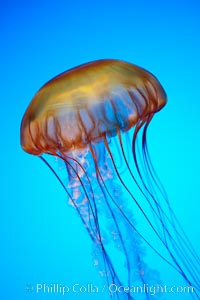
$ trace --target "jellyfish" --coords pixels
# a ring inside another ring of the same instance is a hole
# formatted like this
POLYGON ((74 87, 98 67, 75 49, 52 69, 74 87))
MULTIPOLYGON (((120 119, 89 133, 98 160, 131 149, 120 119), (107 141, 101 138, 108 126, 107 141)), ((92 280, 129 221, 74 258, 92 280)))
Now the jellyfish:
POLYGON ((166 93, 156 77, 149 72, 142 68, 127 62, 111 59, 105 59, 87 63, 71 69, 59 75, 48 82, 37 92, 27 109, 21 122, 21 145, 24 151, 37 156, 49 167, 65 190, 71 206, 75 208, 93 242, 93 257, 94 263, 100 275, 105 278, 111 299, 158 299, 160 295, 155 296, 146 291, 142 296, 134 293, 134 286, 153 284, 160 282, 160 274, 146 262, 146 249, 149 249, 165 263, 177 272, 189 286, 193 286, 196 290, 191 295, 193 299, 199 299, 199 258, 171 208, 166 192, 157 175, 152 164, 147 146, 147 130, 154 115, 164 107, 167 101, 166 93), (62 167, 66 175, 63 179, 57 170, 49 161, 49 157, 53 157, 62 162, 62 167))

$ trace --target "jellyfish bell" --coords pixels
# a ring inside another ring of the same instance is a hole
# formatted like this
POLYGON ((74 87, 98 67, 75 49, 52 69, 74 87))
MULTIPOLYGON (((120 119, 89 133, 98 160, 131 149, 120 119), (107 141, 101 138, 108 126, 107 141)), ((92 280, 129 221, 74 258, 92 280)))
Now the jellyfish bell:
POLYGON ((68 151, 72 149, 84 148, 91 141, 101 140, 105 135, 110 136, 117 134, 117 130, 127 131, 137 123, 143 121, 163 107, 166 102, 166 95, 162 87, 153 75, 146 71, 134 65, 125 62, 114 60, 100 60, 92 63, 85 64, 65 72, 51 80, 40 89, 33 99, 24 116, 21 127, 21 145, 26 152, 37 155, 44 153, 54 153, 58 151, 68 151))
MULTIPOLYGON (((160 83, 152 74, 141 68, 132 64, 117 60, 99 60, 79 66, 59 75, 45 84, 36 94, 25 113, 21 125, 21 144, 24 151, 38 156, 46 163, 56 176, 66 191, 71 203, 76 209, 88 232, 95 246, 95 262, 101 275, 106 277, 108 283, 127 286, 150 283, 158 283, 159 278, 155 270, 151 269, 145 261, 144 246, 152 249, 159 257, 178 272, 188 284, 194 285, 197 290, 193 296, 199 299, 198 292, 198 275, 199 269, 195 267, 199 261, 195 252, 179 224, 171 208, 163 188, 153 168, 149 155, 146 143, 147 128, 155 113, 162 109, 167 101, 166 94, 160 83), (67 184, 63 182, 59 175, 43 156, 43 154, 50 154, 62 160, 64 164, 68 178, 67 184), (157 240, 154 246, 141 230, 136 221, 136 216, 140 213, 151 233, 157 240), (140 156, 138 152, 137 141, 141 132, 140 156), (125 171, 125 176, 121 171, 118 161, 125 171), (131 207, 134 202, 134 211, 131 207)), ((111 293, 111 297, 130 299, 137 299, 137 295, 132 295, 130 291, 123 294, 111 293)), ((146 292, 146 300, 150 297, 146 292)))

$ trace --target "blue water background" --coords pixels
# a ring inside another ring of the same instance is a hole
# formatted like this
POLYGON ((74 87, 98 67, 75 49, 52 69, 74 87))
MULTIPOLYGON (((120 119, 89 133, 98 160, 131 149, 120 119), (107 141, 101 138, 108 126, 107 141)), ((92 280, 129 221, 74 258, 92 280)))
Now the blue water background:
MULTIPOLYGON (((54 76, 76 65, 100 58, 114 58, 126 60, 141 66, 155 74, 165 88, 168 96, 168 104, 154 119, 150 127, 148 141, 151 156, 157 171, 167 191, 174 210, 198 253, 200 252, 200 229, 199 221, 200 199, 199 195, 200 177, 200 113, 200 74, 200 34, 200 3, 194 0, 188 1, 126 1, 7 1, 0 4, 0 28, 1 36, 0 59, 1 70, 0 74, 1 92, 1 137, 0 141, 1 161, 0 260, 0 300, 49 299, 67 299, 71 300, 88 299, 109 299, 107 295, 84 293, 71 293, 64 296, 57 294, 45 294, 25 291, 26 285, 40 283, 56 283, 70 285, 77 283, 85 285, 91 283, 101 286, 102 282, 92 264, 90 240, 75 211, 66 205, 66 195, 49 169, 36 157, 28 155, 21 150, 19 139, 20 122, 24 112, 34 94, 45 82, 54 76)), ((189 295, 175 295, 173 299, 189 299, 189 295)), ((171 272, 166 265, 163 274, 171 272)))

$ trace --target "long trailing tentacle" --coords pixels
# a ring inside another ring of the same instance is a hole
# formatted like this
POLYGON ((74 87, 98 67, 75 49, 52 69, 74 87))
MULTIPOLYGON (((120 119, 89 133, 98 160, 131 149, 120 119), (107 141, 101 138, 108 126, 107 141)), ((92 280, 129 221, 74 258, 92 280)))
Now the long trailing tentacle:
MULTIPOLYGON (((43 158, 45 157, 39 156, 40 159, 46 164, 56 177, 67 194, 69 198, 72 202, 81 219, 93 242, 96 243, 96 240, 92 234, 91 236, 91 233, 88 227, 88 225, 84 219, 79 209, 79 208, 66 187, 59 176, 53 168, 48 162, 48 161, 43 158)), ((106 271, 108 265, 108 267, 113 281, 114 281, 114 279, 118 281, 116 282, 120 282, 119 279, 117 279, 116 274, 111 261, 104 247, 103 243, 100 238, 98 241, 99 241, 102 249, 102 252, 105 265, 104 266, 106 271)), ((96 221, 97 229, 96 227, 98 233, 99 228, 98 221, 96 221)), ((63 157, 61 155, 57 154, 57 156, 61 158, 63 161, 63 157)), ((65 163, 68 163, 66 159, 64 159, 65 163)), ((76 172, 75 170, 74 168, 74 172, 76 172)), ((88 196, 88 200, 89 202, 89 198, 88 196)), ((100 233, 99 236, 101 237, 100 233)), ((78 177, 78 174, 77 175, 78 177)), ((83 186, 84 188, 84 185, 83 186)))
MULTIPOLYGON (((115 281, 117 277, 114 268, 110 259, 106 251, 102 240, 101 231, 99 224, 98 218, 98 214, 94 198, 92 199, 93 200, 94 212, 93 209, 90 198, 82 180, 78 173, 73 166, 68 160, 72 159, 74 162, 78 164, 80 168, 84 171, 84 173, 88 180, 91 187, 92 188, 90 180, 87 174, 87 173, 79 162, 75 159, 68 156, 65 157, 59 156, 61 158, 65 161, 66 164, 72 168, 77 177, 80 182, 85 194, 87 198, 88 204, 93 212, 93 216, 95 220, 95 227, 94 232, 97 232, 97 239, 92 240, 96 243, 100 243, 100 246, 102 250, 102 252, 104 263, 104 267, 107 275, 107 266, 108 268, 113 282, 115 277, 115 281)), ((94 239, 94 235, 89 232, 90 236, 94 239)), ((116 282, 120 282, 118 278, 116 282)), ((85 223, 88 228, 88 225, 85 221, 85 223)), ((78 207, 76 204, 76 209, 78 209, 78 207)), ((94 196, 94 193, 92 193, 93 194, 93 198, 94 196)), ((80 213, 82 216, 81 212, 80 213)))
MULTIPOLYGON (((164 231, 165 243, 167 243, 167 239, 166 234, 172 239, 172 237, 167 228, 167 224, 164 219, 165 217, 169 223, 173 228, 180 240, 181 238, 184 243, 184 240, 180 235, 173 222, 169 218, 163 210, 162 206, 157 201, 154 196, 153 193, 150 192, 149 194, 152 198, 158 209, 158 211, 157 213, 149 200, 149 199, 145 193, 143 191, 141 187, 134 176, 130 167, 127 160, 122 142, 120 131, 118 132, 118 136, 120 144, 122 150, 122 154, 128 170, 129 170, 130 173, 132 178, 142 194, 148 202, 152 210, 160 221, 162 225, 164 231)), ((182 252, 183 257, 186 259, 186 262, 190 263, 189 259, 190 258, 186 256, 180 246, 176 243, 176 246, 179 247, 179 251, 182 252)), ((195 269, 193 269, 194 274, 195 273, 195 269)), ((190 270, 189 270, 190 272, 192 271, 190 270)))
MULTIPOLYGON (((114 214, 110 205, 107 198, 107 194, 109 196, 110 192, 109 194, 106 188, 106 194, 105 191, 104 192, 103 187, 105 187, 105 182, 103 178, 99 169, 98 164, 94 150, 92 144, 90 144, 90 149, 94 160, 96 172, 97 179, 100 187, 105 199, 107 207, 112 217, 112 219, 114 223, 120 238, 121 245, 125 254, 128 270, 128 286, 131 286, 130 269, 131 268, 130 263, 128 258, 128 254, 126 249, 124 243, 121 233, 118 223, 115 218, 114 214)), ((128 294, 127 292, 128 298, 129 300, 133 299, 129 292, 128 294)))
POLYGON ((200 264, 200 258, 193 247, 190 241, 182 227, 179 221, 176 216, 171 207, 166 193, 163 186, 158 177, 152 164, 147 145, 146 140, 146 136, 149 123, 149 121, 145 126, 143 131, 143 135, 142 140, 143 138, 143 143, 144 159, 146 163, 148 171, 153 181, 162 193, 163 197, 166 202, 171 216, 172 222, 174 225, 176 221, 176 223, 179 228, 181 231, 184 237, 180 236, 179 232, 176 228, 175 231, 177 235, 178 233, 177 237, 181 239, 183 243, 187 243, 188 250, 190 251, 190 252, 195 258, 198 264, 200 264), (185 241, 184 239, 185 237, 185 241))
POLYGON ((113 156, 111 152, 108 144, 106 139, 105 137, 104 143, 105 141, 106 148, 110 156, 117 175, 121 183, 134 201, 135 203, 138 207, 154 232, 163 245, 167 248, 171 256, 177 267, 176 269, 190 285, 192 284, 188 278, 186 276, 180 265, 173 254, 168 247, 168 246, 165 242, 160 236, 158 232, 151 222, 146 214, 139 203, 133 195, 130 190, 126 185, 120 175, 115 164, 113 156))
POLYGON ((171 207, 167 197, 162 193, 162 189, 159 186, 159 181, 156 181, 158 175, 154 176, 155 171, 151 168, 152 164, 149 160, 150 159, 147 146, 146 139, 146 134, 147 130, 150 120, 148 120, 144 127, 142 138, 142 146, 144 157, 144 161, 146 165, 147 173, 150 174, 149 179, 150 180, 152 179, 156 186, 163 196, 163 198, 168 208, 170 216, 170 219, 163 210, 161 206, 157 200, 157 204, 162 212, 162 216, 165 217, 166 221, 169 221, 175 233, 177 240, 177 242, 173 239, 171 233, 170 235, 168 229, 167 224, 163 218, 163 220, 165 223, 165 230, 167 234, 167 237, 169 237, 169 241, 172 245, 179 255, 180 260, 193 279, 198 288, 198 274, 199 272, 196 266, 199 262, 199 258, 192 246, 188 238, 179 223, 171 207), (192 265, 192 256, 196 260, 192 265), (181 230, 183 236, 177 228, 177 225, 181 230), (187 253, 184 251, 188 251, 187 253))
MULTIPOLYGON (((167 237, 169 237, 169 240, 175 250, 178 249, 180 256, 179 258, 182 263, 190 274, 194 282, 196 282, 195 287, 197 289, 199 289, 198 284, 198 280, 195 275, 196 271, 198 273, 194 266, 191 265, 191 261, 184 252, 185 245, 189 252, 196 256, 195 252, 192 247, 190 243, 187 245, 188 239, 182 229, 185 239, 181 236, 178 230, 175 225, 174 220, 177 220, 172 210, 164 192, 162 188, 159 187, 159 181, 157 181, 151 170, 149 161, 148 160, 147 152, 145 152, 147 150, 146 141, 146 131, 152 117, 151 116, 136 128, 134 133, 133 140, 133 147, 132 145, 133 152, 134 162, 140 178, 142 182, 145 189, 152 198, 157 209, 157 214, 155 211, 150 202, 148 201, 153 211, 156 215, 161 217, 161 222, 164 232, 164 240, 169 253, 176 265, 180 268, 180 265, 175 258, 170 249, 170 246, 167 237), (153 192, 154 189, 150 180, 150 188, 148 188, 144 181, 139 167, 137 158, 136 153, 136 149, 135 145, 138 132, 144 124, 144 130, 142 138, 142 142, 144 154, 144 159, 147 175, 150 173, 149 180, 153 177, 153 181, 155 181, 157 187, 167 204, 168 208, 170 212, 170 219, 163 210, 161 205, 157 199, 156 200, 153 192), (180 245, 175 241, 168 229, 166 222, 166 219, 170 223, 174 230, 178 241, 182 241, 180 245)), ((189 280, 184 272, 181 267, 181 273, 183 277, 187 282, 191 284, 190 280, 189 280)))
MULTIPOLYGON (((124 187, 130 195, 134 200, 137 205, 143 214, 154 231, 156 232, 155 228, 153 226, 150 222, 150 221, 140 205, 136 199, 130 191, 126 185, 123 181, 119 173, 115 164, 114 159, 110 150, 107 142, 105 137, 105 142, 107 150, 111 157, 114 167, 119 179, 124 187)), ((179 272, 179 269, 178 269, 173 265, 152 246, 141 234, 135 227, 127 217, 116 202, 112 197, 111 195, 109 196, 113 199, 112 200, 118 208, 126 220, 129 224, 139 235, 151 248, 157 254, 165 261, 170 265, 177 271, 179 272)), ((158 237, 160 240, 159 234, 158 237)), ((108 189, 107 192, 109 193, 108 189)))

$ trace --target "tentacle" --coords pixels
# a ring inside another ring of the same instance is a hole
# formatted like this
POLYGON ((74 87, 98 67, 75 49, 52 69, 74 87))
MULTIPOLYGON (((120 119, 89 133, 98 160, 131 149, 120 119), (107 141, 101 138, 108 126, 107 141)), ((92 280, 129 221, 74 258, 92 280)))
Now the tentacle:
MULTIPOLYGON (((76 203, 72 197, 59 176, 56 172, 46 160, 41 156, 39 156, 42 161, 46 164, 56 177, 64 189, 67 194, 69 198, 73 203, 73 204, 81 219, 93 242, 96 243, 96 239, 95 238, 91 233, 87 223, 86 222, 76 203)), ((113 281, 116 276, 115 271, 110 260, 109 256, 108 256, 101 239, 101 234, 99 232, 99 235, 100 239, 97 241, 100 242, 100 246, 101 245, 104 262, 105 271, 106 270, 108 265, 109 269, 113 281)), ((58 157, 65 161, 65 163, 69 164, 66 159, 61 156, 62 155, 57 154, 58 157)), ((99 230, 98 220, 96 220, 97 230, 98 233, 100 229, 99 230)), ((88 200, 90 204, 89 196, 88 199, 88 200)), ((96 217, 98 217, 98 213, 96 216, 94 215, 96 217)), ((84 185, 81 186, 84 188, 84 185)), ((74 168, 74 172, 76 172, 75 170, 74 168)), ((79 177, 78 175, 77 173, 77 177, 79 177)))
MULTIPOLYGON (((198 282, 195 275, 196 271, 194 266, 192 271, 191 262, 184 252, 185 243, 183 247, 176 242, 169 231, 167 225, 166 220, 170 223, 177 236, 179 241, 182 240, 184 244, 185 241, 178 231, 174 223, 173 219, 175 216, 169 204, 166 200, 166 198, 164 198, 167 203, 168 208, 170 211, 171 215, 170 219, 163 210, 161 204, 155 198, 156 193, 152 185, 151 181, 150 181, 153 175, 151 171, 150 165, 148 165, 148 159, 145 153, 144 156, 144 161, 147 175, 151 175, 148 177, 150 182, 149 181, 150 190, 147 186, 143 178, 138 164, 138 160, 136 154, 136 147, 135 145, 137 138, 138 133, 141 127, 145 124, 145 134, 143 131, 142 141, 143 145, 142 149, 146 149, 146 131, 152 117, 149 117, 146 121, 145 119, 143 123, 139 124, 139 127, 135 129, 133 140, 133 154, 134 162, 140 178, 142 182, 145 189, 151 197, 157 209, 157 214, 149 200, 148 202, 156 216, 159 216, 162 225, 164 237, 164 242, 169 253, 175 263, 181 271, 183 277, 190 285, 191 283, 187 277, 185 273, 170 249, 169 242, 172 243, 173 247, 176 252, 179 248, 179 258, 182 263, 190 274, 196 284, 196 289, 198 289, 198 282), (173 218, 172 216, 173 213, 173 218), (169 237, 169 241, 168 240, 169 237)), ((165 195, 160 187, 158 182, 156 182, 156 186, 160 192, 163 197, 165 195)), ((156 180, 154 176, 152 180, 156 180)), ((159 199, 159 197, 156 198, 159 199)))
MULTIPOLYGON (((116 220, 113 212, 108 201, 107 196, 102 186, 106 187, 105 186, 105 182, 103 178, 99 169, 96 157, 92 144, 90 144, 90 149, 94 160, 96 172, 97 179, 100 187, 105 199, 107 207, 108 208, 111 215, 116 228, 119 235, 120 241, 121 241, 121 245, 125 254, 127 264, 128 268, 128 286, 131 286, 130 269, 130 263, 128 258, 128 254, 125 247, 123 239, 121 233, 120 229, 116 220)), ((133 299, 129 293, 128 294, 128 299, 133 299)), ((108 192, 107 194, 109 195, 108 192)), ((106 191, 107 193, 107 190, 106 191)))

